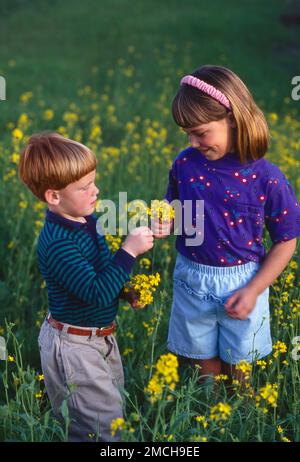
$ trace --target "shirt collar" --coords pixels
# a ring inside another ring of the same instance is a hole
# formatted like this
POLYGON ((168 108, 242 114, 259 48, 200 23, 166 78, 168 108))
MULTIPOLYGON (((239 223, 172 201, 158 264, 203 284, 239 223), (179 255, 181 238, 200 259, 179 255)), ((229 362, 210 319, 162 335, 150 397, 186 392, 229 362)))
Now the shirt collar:
POLYGON ((62 225, 71 229, 80 229, 88 227, 93 227, 93 225, 95 226, 97 218, 96 217, 94 213, 90 215, 83 217, 86 219, 86 223, 83 223, 63 217, 63 216, 51 211, 48 208, 46 211, 46 220, 56 224, 62 225))
POLYGON ((204 164, 204 165, 208 166, 212 168, 226 168, 245 168, 245 167, 253 165, 256 161, 252 160, 248 160, 244 163, 241 163, 238 153, 232 151, 225 154, 222 158, 215 160, 210 160, 206 158, 204 154, 200 151, 194 148, 193 147, 193 151, 194 155, 201 158, 204 164))

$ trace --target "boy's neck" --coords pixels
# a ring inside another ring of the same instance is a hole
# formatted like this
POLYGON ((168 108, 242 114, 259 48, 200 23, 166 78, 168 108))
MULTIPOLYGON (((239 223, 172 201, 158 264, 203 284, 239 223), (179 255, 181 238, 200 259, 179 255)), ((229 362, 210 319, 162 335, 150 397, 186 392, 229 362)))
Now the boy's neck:
POLYGON ((83 217, 75 217, 70 215, 65 212, 60 210, 55 207, 48 205, 48 209, 52 212, 57 214, 69 220, 75 221, 77 222, 86 223, 87 220, 83 217))

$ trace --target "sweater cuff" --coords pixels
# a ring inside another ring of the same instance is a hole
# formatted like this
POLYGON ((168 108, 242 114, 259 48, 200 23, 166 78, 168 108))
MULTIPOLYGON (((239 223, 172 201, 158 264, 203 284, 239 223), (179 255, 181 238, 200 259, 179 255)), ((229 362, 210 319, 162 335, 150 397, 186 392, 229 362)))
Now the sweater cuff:
POLYGON ((136 258, 131 255, 122 248, 121 248, 114 254, 113 259, 113 261, 117 264, 121 266, 127 273, 131 272, 136 261, 136 258))

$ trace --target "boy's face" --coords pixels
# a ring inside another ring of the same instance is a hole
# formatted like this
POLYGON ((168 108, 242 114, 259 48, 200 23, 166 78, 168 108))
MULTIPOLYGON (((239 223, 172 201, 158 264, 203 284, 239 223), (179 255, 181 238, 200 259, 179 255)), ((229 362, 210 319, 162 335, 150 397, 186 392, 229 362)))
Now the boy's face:
POLYGON ((56 204, 51 200, 52 204, 48 202, 50 210, 57 212, 66 217, 77 218, 83 217, 93 213, 99 191, 95 184, 96 170, 92 171, 77 181, 70 184, 56 193, 59 198, 59 202, 56 204))
POLYGON ((235 124, 228 116, 223 119, 196 126, 189 129, 184 129, 188 136, 191 146, 202 152, 208 160, 216 160, 222 158, 225 154, 233 149, 232 129, 234 128, 235 124))

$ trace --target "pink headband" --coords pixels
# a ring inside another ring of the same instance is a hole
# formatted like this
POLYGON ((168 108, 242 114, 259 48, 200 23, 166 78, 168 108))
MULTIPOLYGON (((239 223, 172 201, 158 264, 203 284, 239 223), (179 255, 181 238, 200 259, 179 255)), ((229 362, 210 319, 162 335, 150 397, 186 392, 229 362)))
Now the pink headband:
POLYGON ((218 90, 213 86, 209 84, 204 81, 197 78, 191 75, 187 75, 182 78, 180 83, 181 85, 186 84, 190 85, 206 93, 226 107, 226 108, 231 109, 231 105, 227 97, 219 90, 218 90))

